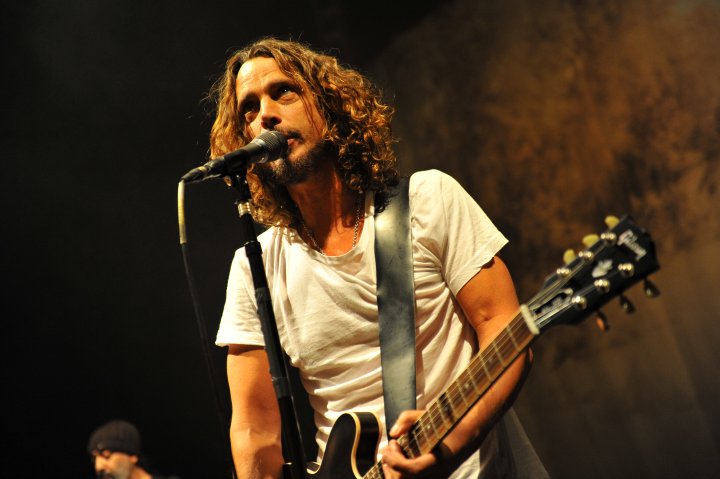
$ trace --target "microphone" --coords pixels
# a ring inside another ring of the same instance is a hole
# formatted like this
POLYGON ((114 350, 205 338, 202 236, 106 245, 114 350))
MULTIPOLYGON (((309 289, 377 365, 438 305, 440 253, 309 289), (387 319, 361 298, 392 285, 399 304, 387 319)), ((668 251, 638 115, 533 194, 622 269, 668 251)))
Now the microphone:
POLYGON ((264 163, 276 160, 286 154, 288 146, 286 137, 281 133, 273 130, 262 133, 246 145, 239 149, 211 160, 199 167, 192 169, 181 178, 181 182, 192 183, 230 175, 252 163, 264 163))

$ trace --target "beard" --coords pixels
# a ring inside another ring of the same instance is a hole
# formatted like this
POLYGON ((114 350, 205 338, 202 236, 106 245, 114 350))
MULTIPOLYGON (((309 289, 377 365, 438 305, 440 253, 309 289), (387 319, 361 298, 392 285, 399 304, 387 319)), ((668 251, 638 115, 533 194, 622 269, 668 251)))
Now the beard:
POLYGON ((305 181, 309 176, 317 170, 319 165, 328 158, 330 151, 330 144, 326 142, 319 142, 314 147, 301 157, 291 160, 284 158, 271 162, 255 165, 254 171, 262 181, 285 187, 301 183, 305 181))

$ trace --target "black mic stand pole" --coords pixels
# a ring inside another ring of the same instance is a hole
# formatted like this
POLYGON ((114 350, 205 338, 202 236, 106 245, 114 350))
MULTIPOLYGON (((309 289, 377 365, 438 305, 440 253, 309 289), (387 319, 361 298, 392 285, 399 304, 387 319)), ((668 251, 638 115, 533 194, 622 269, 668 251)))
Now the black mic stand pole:
POLYGON ((265 340, 265 350, 269 359, 270 372, 280 411, 283 431, 284 431, 289 451, 282 451, 287 463, 284 467, 285 479, 302 479, 306 477, 305 466, 306 460, 296 413, 293 402, 287 367, 280 342, 262 257, 262 250, 256 234, 250 208, 251 195, 246 177, 247 166, 238 173, 230 176, 231 184, 239 193, 239 198, 236 203, 241 223, 241 240, 247 255, 253 280, 258 311, 265 340))

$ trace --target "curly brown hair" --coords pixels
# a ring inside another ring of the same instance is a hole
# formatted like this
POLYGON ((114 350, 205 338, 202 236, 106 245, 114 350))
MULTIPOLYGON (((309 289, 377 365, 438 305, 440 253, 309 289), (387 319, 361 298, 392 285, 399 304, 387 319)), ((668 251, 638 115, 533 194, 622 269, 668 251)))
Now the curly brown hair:
MULTIPOLYGON (((241 65, 252 58, 261 57, 273 58, 282 72, 302 87, 304 101, 314 101, 325 122, 323 138, 337 153, 337 167, 346 186, 357 192, 373 191, 383 196, 398 180, 392 134, 390 124, 394 109, 381 101, 381 93, 370 81, 357 71, 340 65, 335 57, 313 51, 307 46, 298 42, 264 38, 232 54, 226 63, 225 71, 211 89, 210 96, 215 102, 217 113, 210 135, 210 153, 214 158, 244 146, 251 140, 243 115, 238 111, 236 92, 236 78, 241 65)), ((296 222, 296 210, 285 188, 262 180, 251 168, 247 176, 253 199, 254 220, 266 225, 291 226, 296 222)))

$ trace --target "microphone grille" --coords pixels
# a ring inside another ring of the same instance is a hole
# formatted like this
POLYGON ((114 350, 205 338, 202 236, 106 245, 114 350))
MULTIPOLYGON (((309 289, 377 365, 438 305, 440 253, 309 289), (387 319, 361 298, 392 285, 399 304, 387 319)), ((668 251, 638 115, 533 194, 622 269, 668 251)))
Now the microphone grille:
POLYGON ((279 132, 273 130, 264 132, 257 137, 254 141, 261 143, 264 143, 264 147, 267 153, 268 159, 264 161, 272 161, 281 157, 287 152, 288 145, 286 136, 279 132))

